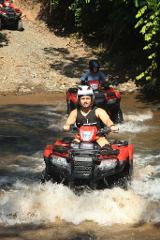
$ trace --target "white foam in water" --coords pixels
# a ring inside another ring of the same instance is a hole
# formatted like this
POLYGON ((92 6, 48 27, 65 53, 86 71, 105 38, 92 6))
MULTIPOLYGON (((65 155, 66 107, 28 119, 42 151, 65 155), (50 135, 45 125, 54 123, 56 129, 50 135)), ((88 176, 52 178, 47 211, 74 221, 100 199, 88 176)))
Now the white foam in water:
POLYGON ((132 183, 132 189, 138 194, 151 201, 155 201, 160 200, 160 179, 158 178, 156 178, 152 179, 148 178, 144 181, 134 180, 132 183))
POLYGON ((154 114, 150 111, 148 111, 144 113, 139 113, 137 112, 133 114, 134 113, 130 114, 125 114, 124 116, 124 120, 127 121, 142 122, 147 120, 152 119, 153 115, 154 114))
POLYGON ((48 112, 47 115, 48 115, 47 118, 49 116, 53 118, 55 117, 59 117, 60 119, 61 115, 61 114, 53 112, 48 112))
POLYGON ((124 122, 123 124, 119 124, 118 126, 119 128, 119 132, 130 132, 134 133, 143 132, 147 131, 149 127, 140 122, 139 123, 137 122, 124 122))
POLYGON ((4 177, 0 177, 0 186, 8 184, 11 184, 16 181, 16 177, 14 176, 10 177, 12 176, 2 176, 4 177))
POLYGON ((100 224, 112 225, 116 223, 123 224, 132 224, 141 221, 142 212, 144 212, 146 207, 146 202, 132 191, 125 191, 119 188, 115 188, 111 190, 107 189, 102 191, 94 191, 89 193, 85 193, 80 196, 75 195, 70 189, 60 184, 58 185, 49 183, 42 186, 39 185, 27 186, 17 182, 17 190, 15 191, 5 192, 0 198, 1 223, 13 224, 17 223, 42 222, 54 222, 58 218, 77 224, 86 220, 91 220, 100 224), (134 205, 134 207, 130 207, 134 205))
POLYGON ((160 166, 158 161, 157 163, 157 160, 160 156, 159 152, 157 155, 155 155, 149 154, 145 156, 145 154, 137 154, 135 155, 134 164, 134 177, 132 183, 132 189, 133 189, 135 193, 142 196, 150 201, 155 201, 160 200, 160 178, 156 177, 156 174, 158 174, 160 170, 160 166), (156 162, 156 166, 155 164, 156 162))
MULTIPOLYGON (((159 154, 153 156, 151 154, 144 156, 144 154, 135 154, 134 174, 130 190, 126 191, 119 188, 107 189, 99 191, 86 192, 79 196, 75 195, 69 188, 60 184, 59 185, 50 183, 43 185, 35 184, 31 185, 18 181, 12 186, 12 190, 8 191, 3 190, 3 194, 0 195, 0 222, 9 224, 24 223, 30 223, 55 222, 57 217, 63 220, 77 224, 78 224, 86 220, 91 220, 99 224, 109 225, 118 224, 134 224, 142 221, 151 222, 160 222, 160 215, 157 214, 158 210, 158 207, 148 211, 147 207, 154 201, 160 201, 160 179, 153 176, 159 171, 159 165, 153 166, 151 165, 153 157, 158 158, 159 154), (147 160, 147 165, 144 161, 147 160)), ((4 182, 8 180, 8 177, 4 182)))
MULTIPOLYGON (((0 176, 0 186, 6 187, 14 184, 17 180, 18 179, 23 179, 26 181, 31 180, 31 176, 34 177, 37 172, 39 175, 39 179, 37 176, 37 181, 39 182, 40 175, 44 169, 45 168, 45 164, 42 157, 43 156, 42 152, 38 152, 34 154, 33 157, 29 156, 21 155, 17 156, 17 161, 18 159, 19 164, 11 164, 7 166, 7 169, 4 169, 4 175, 6 170, 7 170, 6 175, 0 176), (8 175, 8 169, 10 173, 9 177, 8 175)), ((35 179, 34 180, 35 182, 35 179)))
POLYGON ((56 110, 58 110, 58 106, 61 106, 61 104, 57 104, 57 106, 44 106, 44 108, 41 112, 41 113, 45 113, 47 115, 53 115, 60 116, 61 118, 61 114, 59 113, 55 113, 56 110))
POLYGON ((134 133, 146 131, 148 130, 149 126, 145 125, 144 126, 144 121, 151 119, 152 119, 153 115, 154 114, 150 111, 145 112, 147 113, 137 113, 124 115, 124 123, 122 124, 117 125, 119 126, 120 132, 132 132, 134 133))
POLYGON ((144 154, 146 153, 140 154, 141 153, 137 154, 135 152, 134 157, 134 163, 139 165, 140 166, 144 166, 154 163, 154 162, 158 164, 159 163, 158 159, 160 159, 160 155, 159 153, 155 154, 144 154))
POLYGON ((43 159, 43 153, 39 151, 40 152, 38 152, 31 156, 22 155, 18 155, 17 158, 18 160, 19 158, 19 164, 12 164, 8 166, 8 168, 10 171, 11 172, 24 172, 25 175, 25 171, 29 171, 31 173, 42 172, 42 169, 43 171, 45 165, 43 159), (32 165, 32 169, 31 167, 32 165))

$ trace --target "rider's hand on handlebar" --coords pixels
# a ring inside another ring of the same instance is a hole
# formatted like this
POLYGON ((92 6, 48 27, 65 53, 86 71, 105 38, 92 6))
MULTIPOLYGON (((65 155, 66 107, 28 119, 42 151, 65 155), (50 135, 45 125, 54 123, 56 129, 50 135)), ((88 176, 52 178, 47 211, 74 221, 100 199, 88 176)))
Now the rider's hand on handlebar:
POLYGON ((106 80, 106 82, 112 82, 114 80, 113 76, 108 74, 106 80))
POLYGON ((111 131, 111 132, 118 133, 119 129, 117 126, 113 125, 110 127, 111 131))
POLYGON ((63 126, 63 130, 65 131, 69 131, 70 129, 70 125, 67 125, 67 124, 63 126))
POLYGON ((78 129, 76 125, 75 127, 75 124, 71 124, 71 125, 66 124, 63 126, 63 130, 66 131, 77 132, 78 129))

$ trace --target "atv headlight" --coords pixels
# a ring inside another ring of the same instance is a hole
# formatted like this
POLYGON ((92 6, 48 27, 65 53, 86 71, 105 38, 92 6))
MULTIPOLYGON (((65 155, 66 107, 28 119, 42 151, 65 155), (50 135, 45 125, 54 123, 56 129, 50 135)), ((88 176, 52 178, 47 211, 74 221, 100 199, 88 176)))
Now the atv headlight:
POLYGON ((115 168, 117 165, 117 159, 107 159, 102 161, 101 162, 99 166, 98 166, 100 170, 109 170, 115 168))
POLYGON ((54 165, 62 166, 63 167, 67 167, 68 165, 68 164, 65 158, 58 156, 54 155, 51 159, 51 163, 54 165))

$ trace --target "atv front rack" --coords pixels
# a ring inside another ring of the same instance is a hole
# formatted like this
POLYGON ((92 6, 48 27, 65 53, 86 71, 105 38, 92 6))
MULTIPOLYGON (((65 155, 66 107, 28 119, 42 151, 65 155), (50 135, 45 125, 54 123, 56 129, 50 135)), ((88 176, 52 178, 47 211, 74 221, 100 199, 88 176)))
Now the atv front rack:
POLYGON ((73 155, 81 154, 82 155, 97 155, 95 156, 104 155, 113 155, 115 156, 119 154, 119 150, 117 149, 113 150, 115 149, 72 149, 68 151, 73 155))

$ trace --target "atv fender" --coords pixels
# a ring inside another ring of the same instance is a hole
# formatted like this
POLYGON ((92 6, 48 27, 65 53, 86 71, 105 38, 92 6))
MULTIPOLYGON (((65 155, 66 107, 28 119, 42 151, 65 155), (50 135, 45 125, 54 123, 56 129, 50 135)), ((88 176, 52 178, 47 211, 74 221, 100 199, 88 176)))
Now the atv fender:
POLYGON ((133 146, 134 145, 130 144, 128 146, 129 160, 129 161, 133 161, 133 146))
POLYGON ((115 91, 116 98, 117 97, 120 101, 121 97, 121 94, 117 91, 115 91))
POLYGON ((53 152, 53 145, 48 145, 45 149, 43 155, 44 155, 44 159, 45 158, 51 157, 50 156, 53 152))

